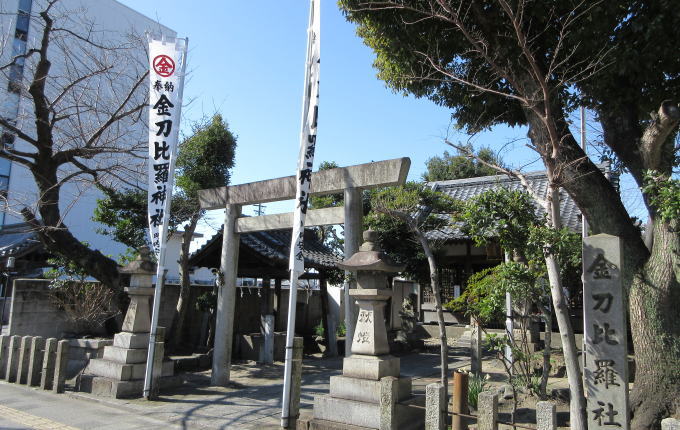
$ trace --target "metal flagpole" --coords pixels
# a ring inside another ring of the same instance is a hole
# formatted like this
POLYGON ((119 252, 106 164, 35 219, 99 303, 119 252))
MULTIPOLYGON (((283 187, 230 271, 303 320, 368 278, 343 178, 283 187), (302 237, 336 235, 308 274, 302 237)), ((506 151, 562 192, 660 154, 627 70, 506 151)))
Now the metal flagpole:
POLYGON ((318 102, 320 15, 319 5, 314 0, 310 0, 308 35, 302 105, 300 144, 300 150, 298 160, 296 203, 291 239, 290 258, 290 278, 284 376, 284 382, 282 404, 281 427, 288 428, 290 424, 290 409, 292 394, 292 364, 295 329, 297 294, 297 284, 300 273, 304 271, 304 259, 302 253, 302 249, 304 234, 304 223, 308 202, 316 138, 318 102))
MULTIPOLYGON (((147 357, 143 393, 143 397, 148 400, 152 397, 152 390, 154 366, 154 360, 156 349, 156 341, 161 298, 165 279, 165 266, 167 235, 170 213, 170 206, 172 193, 172 189, 174 184, 174 167, 178 145, 177 141, 170 157, 170 162, 166 195, 164 202, 164 214, 160 237, 160 251, 157 256, 158 257, 156 277, 156 285, 154 290, 154 294, 148 352, 147 357)), ((182 56, 181 69, 179 76, 179 84, 177 100, 178 104, 177 108, 175 136, 178 134, 179 122, 181 118, 181 110, 187 54, 188 38, 183 39, 175 39, 175 47, 178 40, 184 40, 182 56)))

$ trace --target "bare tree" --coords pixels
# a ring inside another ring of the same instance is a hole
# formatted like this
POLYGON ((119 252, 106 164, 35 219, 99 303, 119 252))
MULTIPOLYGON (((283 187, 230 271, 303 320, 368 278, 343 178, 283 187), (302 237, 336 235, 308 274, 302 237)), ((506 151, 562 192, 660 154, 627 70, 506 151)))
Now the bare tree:
POLYGON ((28 37, 25 53, 9 56, 9 61, 0 68, 9 78, 25 109, 16 118, 0 117, 0 127, 17 137, 17 142, 0 148, 0 156, 9 160, 35 182, 35 190, 29 202, 24 195, 21 201, 8 200, 9 208, 21 213, 25 221, 34 227, 42 243, 51 253, 68 258, 111 289, 118 289, 119 280, 116 262, 80 242, 70 231, 64 220, 65 213, 71 208, 80 193, 98 183, 123 183, 135 187, 145 159, 145 132, 143 110, 146 104, 146 70, 144 45, 141 39, 131 34, 122 35, 103 30, 87 18, 86 10, 66 10, 67 1, 34 1, 34 7, 43 5, 42 11, 30 13, 31 31, 37 33, 28 37), (67 189, 74 196, 65 196, 67 189))

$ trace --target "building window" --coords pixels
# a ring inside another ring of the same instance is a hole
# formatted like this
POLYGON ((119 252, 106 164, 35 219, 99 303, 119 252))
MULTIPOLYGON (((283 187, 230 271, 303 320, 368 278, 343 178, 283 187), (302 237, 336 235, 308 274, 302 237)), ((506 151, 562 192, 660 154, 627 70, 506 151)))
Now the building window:
POLYGON ((15 38, 23 41, 27 40, 28 29, 29 29, 30 18, 28 14, 20 11, 17 15, 17 18, 15 34, 15 38))
POLYGON ((13 146, 15 139, 15 135, 12 133, 7 132, 3 132, 0 136, 0 145, 3 147, 9 147, 13 146))

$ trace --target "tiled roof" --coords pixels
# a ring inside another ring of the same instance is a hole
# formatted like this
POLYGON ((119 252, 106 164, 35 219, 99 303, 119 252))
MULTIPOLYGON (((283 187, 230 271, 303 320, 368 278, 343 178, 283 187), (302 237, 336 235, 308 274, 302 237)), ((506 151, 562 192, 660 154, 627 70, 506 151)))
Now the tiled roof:
MULTIPOLYGON (((502 187, 512 190, 525 190, 519 180, 502 175, 480 177, 445 181, 438 181, 429 183, 435 190, 440 191, 457 200, 465 201, 486 191, 502 187)), ((560 213, 563 225, 574 231, 581 231, 581 213, 577 206, 565 190, 560 189, 560 213)), ((432 240, 460 240, 468 238, 455 226, 448 226, 441 229, 428 232, 427 237, 432 240)), ((548 181, 545 171, 524 174, 528 183, 540 195, 546 195, 548 187, 548 181)), ((538 214, 545 214, 543 208, 536 204, 538 214)), ((599 167, 606 169, 607 165, 599 167)))
MULTIPOLYGON (((246 233, 240 234, 241 246, 246 246, 263 257, 284 263, 287 267, 289 256, 292 229, 285 229, 246 233)), ((336 263, 342 261, 342 257, 333 253, 330 249, 321 243, 310 230, 306 230, 305 234, 303 254, 305 261, 305 265, 309 267, 326 268, 334 268, 336 263)), ((191 255, 190 260, 200 260, 204 253, 209 252, 216 242, 222 242, 222 232, 220 231, 211 238, 200 248, 191 255)))
POLYGON ((0 258, 4 258, 12 256, 18 257, 42 246, 39 241, 35 232, 31 230, 30 225, 23 223, 18 224, 11 224, 0 227, 0 258))

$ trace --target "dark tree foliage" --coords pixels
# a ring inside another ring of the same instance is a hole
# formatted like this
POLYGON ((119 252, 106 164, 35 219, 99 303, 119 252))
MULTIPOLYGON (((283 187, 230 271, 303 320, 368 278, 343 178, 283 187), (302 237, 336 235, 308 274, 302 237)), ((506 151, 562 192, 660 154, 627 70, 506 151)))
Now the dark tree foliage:
MULTIPOLYGON (((427 170, 423 175, 423 180, 428 182, 460 179, 484 176, 496 175, 497 171, 473 158, 468 157, 464 155, 459 150, 455 155, 445 151, 443 156, 434 156, 426 161, 427 170)), ((487 162, 493 164, 500 165, 503 163, 490 148, 481 148, 477 153, 478 157, 487 162)), ((470 151, 474 150, 469 144, 470 151)))

